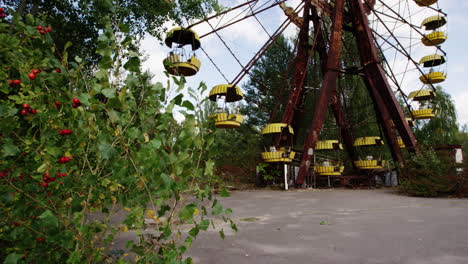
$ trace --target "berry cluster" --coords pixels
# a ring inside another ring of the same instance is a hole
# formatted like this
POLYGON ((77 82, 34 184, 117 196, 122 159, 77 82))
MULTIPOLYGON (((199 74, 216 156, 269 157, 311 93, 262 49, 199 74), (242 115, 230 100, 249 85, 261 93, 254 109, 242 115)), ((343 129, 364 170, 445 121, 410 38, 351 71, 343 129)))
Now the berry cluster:
POLYGON ((47 27, 37 26, 37 31, 42 35, 43 35, 47 33, 52 31, 53 30, 49 27, 47 27))
POLYGON ((63 164, 67 163, 71 161, 71 157, 60 157, 58 163, 59 164, 63 164))
POLYGON ((49 173, 45 173, 43 180, 42 186, 45 188, 48 187, 49 183, 53 182, 57 179, 62 177, 66 177, 67 175, 66 173, 62 173, 58 172, 56 177, 50 177, 50 175, 49 173))
POLYGON ((67 129, 63 129, 59 131, 59 135, 70 135, 72 134, 72 130, 67 129))
POLYGON ((81 106, 82 105, 81 102, 78 98, 73 98, 72 101, 72 106, 73 108, 77 108, 81 106))
POLYGON ((5 14, 5 10, 2 8, 0 8, 0 19, 5 19, 7 15, 5 14))
POLYGON ((31 80, 33 80, 37 78, 37 73, 38 75, 41 71, 37 69, 32 69, 32 71, 28 74, 28 78, 31 80))
POLYGON ((29 104, 24 104, 22 105, 23 109, 21 111, 21 115, 25 116, 29 114, 29 113, 32 114, 37 114, 37 110, 32 108, 31 108, 29 104))
POLYGON ((8 81, 10 86, 11 87, 13 88, 21 84, 21 80, 17 79, 13 80, 10 80, 8 81))

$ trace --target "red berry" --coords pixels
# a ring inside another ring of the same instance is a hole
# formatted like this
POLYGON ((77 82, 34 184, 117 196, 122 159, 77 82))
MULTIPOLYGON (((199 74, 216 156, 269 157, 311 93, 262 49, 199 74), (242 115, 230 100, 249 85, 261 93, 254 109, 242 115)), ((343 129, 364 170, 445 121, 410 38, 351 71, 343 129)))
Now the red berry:
POLYGON ((60 68, 56 68, 55 70, 57 73, 61 73, 61 69, 60 68))
POLYGON ((14 226, 20 226, 20 223, 17 222, 13 222, 14 226))
POLYGON ((14 81, 13 79, 13 84, 16 85, 20 85, 21 84, 21 80, 17 79, 15 79, 14 81))
POLYGON ((38 242, 43 242, 44 240, 44 239, 40 237, 38 238, 37 239, 38 242))
POLYGON ((54 104, 57 109, 61 104, 61 103, 57 101, 56 100, 54 104))
POLYGON ((66 177, 67 175, 67 173, 61 173, 60 177, 66 177))
POLYGON ((43 35, 47 33, 43 30, 39 30, 39 32, 42 36, 43 35))
POLYGON ((29 79, 32 80, 36 79, 37 75, 36 77, 36 74, 32 73, 29 73, 28 76, 29 79))
POLYGON ((25 109, 29 109, 30 107, 30 105, 28 104, 24 104, 21 106, 25 109))
POLYGON ((46 32, 50 32, 53 30, 49 27, 47 27, 43 30, 46 32))
POLYGON ((4 11, 4 9, 2 8, 0 8, 0 13, 3 13, 4 11))
POLYGON ((42 186, 45 188, 49 187, 48 186, 48 184, 49 183, 46 182, 42 183, 42 186))
POLYGON ((45 173, 45 177, 49 178, 48 177, 51 175, 49 173, 45 173))
POLYGON ((77 104, 73 103, 72 106, 74 108, 78 108, 80 106, 77 104))
POLYGON ((8 80, 9 85, 12 87, 14 86, 14 81, 12 80, 8 80))
POLYGON ((37 26, 37 30, 40 30, 38 31, 43 30, 43 27, 41 26, 37 26))
POLYGON ((21 110, 21 115, 25 116, 26 114, 27 116, 28 112, 26 109, 22 109, 24 110, 21 110))
POLYGON ((72 103, 78 104, 81 103, 79 99, 77 98, 73 98, 72 101, 72 103))
POLYGON ((37 114, 37 109, 31 109, 30 113, 33 114, 37 114))
POLYGON ((38 75, 36 74, 40 73, 40 70, 36 69, 32 69, 32 73, 38 75))

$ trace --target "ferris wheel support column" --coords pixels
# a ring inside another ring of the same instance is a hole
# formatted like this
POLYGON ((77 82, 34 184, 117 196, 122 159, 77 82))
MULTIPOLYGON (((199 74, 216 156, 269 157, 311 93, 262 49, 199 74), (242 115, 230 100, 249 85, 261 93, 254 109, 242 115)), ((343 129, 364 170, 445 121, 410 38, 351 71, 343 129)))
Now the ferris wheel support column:
POLYGON ((299 100, 303 92, 303 88, 305 79, 307 72, 307 66, 309 63, 312 52, 310 51, 309 44, 309 33, 310 19, 307 18, 310 16, 311 3, 309 1, 305 1, 303 14, 304 22, 301 28, 299 33, 298 44, 298 49, 296 59, 296 67, 294 75, 293 83, 286 107, 284 112, 283 117, 281 122, 286 124, 293 125, 292 124, 299 100))
POLYGON ((312 156, 313 156, 313 151, 308 151, 315 147, 317 142, 325 119, 332 94, 336 89, 338 77, 340 73, 335 69, 340 69, 340 63, 342 43, 344 0, 336 0, 333 15, 333 23, 329 51, 327 55, 326 71, 325 71, 319 98, 315 107, 313 121, 305 141, 303 154, 296 183, 301 186, 304 182, 305 178, 308 174, 312 156))
MULTIPOLYGON (((342 103, 336 89, 335 89, 331 97, 331 108, 333 113, 335 117, 336 123, 340 130, 340 134, 342 138, 349 156, 352 160, 356 160, 356 156, 353 145, 354 141, 351 132, 351 130, 344 115, 342 103)), ((326 73, 327 65, 326 66, 327 58, 327 52, 325 40, 321 28, 320 18, 316 8, 312 6, 312 19, 314 27, 314 30, 320 30, 317 36, 317 42, 316 49, 321 59, 322 65, 322 74, 326 73)), ((356 169, 354 162, 352 166, 356 169)))
MULTIPOLYGON (((382 116, 387 110, 390 117, 408 149, 416 152, 416 140, 411 130, 403 112, 386 77, 382 64, 377 54, 377 50, 365 11, 362 0, 348 0, 350 4, 354 27, 360 55, 364 73, 372 89, 369 91, 376 96, 374 102, 381 111, 382 116), (378 100, 379 97, 383 100, 378 100), (380 104, 376 101, 381 101, 380 104)), ((397 143, 391 141, 391 148, 395 156, 398 152, 399 148, 397 143), (396 147, 392 146, 396 143, 396 147)), ((387 126, 390 120, 384 120, 383 124, 387 126)), ((398 157, 398 162, 403 162, 402 157, 398 157)), ((391 136, 388 140, 393 141, 391 136)))

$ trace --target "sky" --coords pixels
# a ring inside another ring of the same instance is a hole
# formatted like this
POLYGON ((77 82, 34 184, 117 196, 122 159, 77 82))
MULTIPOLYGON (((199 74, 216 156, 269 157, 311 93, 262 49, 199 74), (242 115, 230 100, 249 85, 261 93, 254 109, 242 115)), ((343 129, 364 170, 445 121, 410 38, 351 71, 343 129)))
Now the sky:
MULTIPOLYGON (((468 11, 468 1, 452 0, 439 0, 439 8, 448 15, 448 40, 442 45, 442 49, 447 53, 447 63, 440 69, 448 73, 447 80, 440 84, 446 92, 452 96, 456 105, 460 125, 468 124, 468 107, 464 107, 468 100, 468 91, 466 82, 464 78, 467 71, 468 54, 465 46, 468 39, 468 23, 464 13, 468 11)), ((218 32, 229 48, 236 56, 242 65, 246 64, 269 38, 268 34, 272 34, 286 18, 282 10, 277 6, 256 16, 260 22, 253 18, 249 18, 219 31, 218 32), (262 28, 261 24, 265 27, 266 31, 262 28)), ((412 63, 408 63, 408 59, 383 41, 379 40, 387 58, 400 83, 402 90, 406 93, 421 89, 422 85, 419 79, 420 75, 412 63)), ((215 33, 201 39, 203 48, 221 70, 228 80, 232 81, 242 69, 239 63, 220 40, 215 33)), ((397 37, 404 47, 408 47, 412 59, 419 61, 421 57, 441 52, 433 47, 426 47, 420 43, 420 37, 419 33, 405 24, 382 16, 381 18, 397 37)), ((142 42, 142 47, 148 57, 142 66, 155 74, 154 81, 167 82, 162 62, 171 50, 155 38, 148 35, 142 42)), ((197 88, 200 82, 204 82, 209 88, 227 82, 201 50, 196 50, 197 57, 202 61, 201 69, 198 74, 192 77, 187 77, 187 85, 193 88, 197 88)), ((384 0, 385 4, 398 11, 399 15, 414 24, 419 25, 423 19, 437 13, 427 8, 418 6, 411 0, 384 0)), ((212 26, 222 25, 238 17, 243 17, 249 10, 247 6, 218 19, 210 20, 212 26)), ((374 16, 368 16, 372 26, 376 31, 385 36, 390 35, 374 16)), ((192 28, 200 35, 212 31, 210 25, 204 23, 192 28)), ((219 0, 224 7, 233 7, 247 1, 245 0, 219 0)), ((297 34, 297 29, 294 25, 290 25, 285 32, 285 36, 292 37, 297 34)), ((266 7, 275 1, 269 0, 259 0, 253 8, 266 7)), ((382 5, 377 4, 376 9, 390 15, 392 13, 382 5)), ((300 0, 287 0, 286 5, 296 7, 300 0)), ((176 27, 169 21, 165 24, 169 28, 176 27)), ((248 80, 248 76, 241 81, 240 86, 248 80)), ((421 28, 417 30, 424 32, 421 28)))

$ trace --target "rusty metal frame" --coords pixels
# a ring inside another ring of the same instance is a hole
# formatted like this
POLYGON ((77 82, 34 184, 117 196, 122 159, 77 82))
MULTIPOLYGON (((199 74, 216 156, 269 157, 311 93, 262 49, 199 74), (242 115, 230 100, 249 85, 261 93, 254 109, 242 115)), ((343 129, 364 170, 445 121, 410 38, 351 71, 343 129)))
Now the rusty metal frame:
POLYGON ((344 0, 336 0, 335 3, 332 20, 333 21, 330 42, 330 47, 328 52, 325 71, 322 86, 318 100, 315 106, 314 114, 314 118, 304 143, 304 150, 300 164, 299 173, 296 182, 297 185, 302 185, 306 176, 308 175, 311 161, 314 154, 313 151, 319 138, 320 133, 325 119, 332 94, 336 90, 337 82, 340 73, 336 69, 340 68, 342 42, 344 6, 344 0))
MULTIPOLYGON (((369 83, 372 88, 370 92, 376 95, 374 103, 379 107, 386 108, 390 118, 394 123, 404 143, 409 150, 415 151, 416 145, 416 140, 403 112, 387 79, 381 62, 377 54, 377 49, 373 41, 373 37, 366 14, 365 13, 363 4, 361 0, 348 0, 350 7, 350 11, 353 18, 353 24, 355 29, 354 33, 359 44, 358 47, 360 54, 364 74, 369 83), (378 97, 383 98, 380 101, 378 97), (379 103, 383 103, 381 106, 379 103)), ((397 142, 392 142, 394 137, 390 136, 388 139, 393 156, 399 162, 403 162, 403 159, 399 153, 399 148, 397 142)), ((383 120, 383 126, 389 126, 386 121, 385 113, 381 113, 383 120)))

